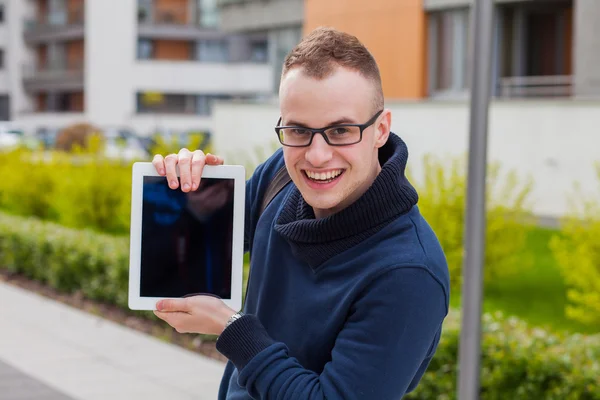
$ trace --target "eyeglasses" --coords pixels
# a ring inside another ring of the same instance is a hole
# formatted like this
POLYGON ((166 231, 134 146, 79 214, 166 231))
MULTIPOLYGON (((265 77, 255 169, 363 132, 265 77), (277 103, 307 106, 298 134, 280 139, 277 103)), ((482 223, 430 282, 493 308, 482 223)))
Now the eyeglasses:
POLYGON ((328 144, 332 146, 345 146, 359 143, 362 139, 363 131, 368 127, 372 125, 384 110, 379 110, 370 120, 363 124, 340 124, 318 129, 314 128, 309 128, 298 126, 278 126, 281 122, 281 116, 278 122, 275 131, 282 145, 292 147, 306 147, 311 145, 315 134, 320 133, 328 144))

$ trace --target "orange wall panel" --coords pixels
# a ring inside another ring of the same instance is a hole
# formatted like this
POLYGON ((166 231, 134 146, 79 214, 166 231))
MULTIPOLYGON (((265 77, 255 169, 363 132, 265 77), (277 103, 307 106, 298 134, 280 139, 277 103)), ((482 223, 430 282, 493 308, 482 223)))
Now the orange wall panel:
POLYGON ((37 18, 39 22, 46 22, 47 18, 48 6, 48 0, 37 0, 37 8, 36 6, 37 12, 37 18))
POLYGON ((47 97, 45 93, 39 93, 36 97, 36 110, 37 112, 41 112, 45 111, 47 106, 46 103, 46 99, 47 97))
POLYGON ((419 99, 426 96, 426 18, 421 0, 305 0, 305 14, 304 35, 320 26, 329 26, 355 35, 367 47, 377 60, 382 77, 385 98, 419 99))
POLYGON ((564 57, 565 55, 564 63, 565 75, 572 75, 573 71, 573 64, 572 60, 573 56, 573 7, 569 7, 569 8, 565 10, 566 23, 565 30, 566 34, 564 40, 564 57))
POLYGON ((84 0, 68 0, 67 5, 68 19, 69 23, 82 23, 84 18, 84 0))
POLYGON ((156 0, 155 2, 156 18, 158 22, 167 22, 184 24, 190 22, 190 18, 188 5, 190 0, 156 0))
POLYGON ((47 61, 47 46, 45 45, 39 45, 37 48, 37 68, 39 69, 43 69, 46 67, 47 61))
POLYGON ((83 67, 84 57, 84 40, 79 40, 77 41, 72 41, 67 43, 67 65, 69 69, 79 69, 83 67))
POLYGON ((154 43, 154 59, 171 60, 187 60, 191 59, 191 53, 192 47, 190 43, 186 41, 166 40, 156 40, 154 43))
POLYGON ((69 101, 70 111, 83 112, 84 110, 84 93, 82 92, 74 92, 69 95, 69 101))

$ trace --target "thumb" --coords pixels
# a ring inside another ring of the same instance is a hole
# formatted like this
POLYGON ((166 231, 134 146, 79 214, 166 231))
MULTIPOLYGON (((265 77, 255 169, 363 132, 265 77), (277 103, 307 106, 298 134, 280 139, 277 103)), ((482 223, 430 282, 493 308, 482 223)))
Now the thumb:
POLYGON ((165 299, 157 302, 156 307, 157 311, 168 312, 189 312, 188 302, 184 299, 165 299))

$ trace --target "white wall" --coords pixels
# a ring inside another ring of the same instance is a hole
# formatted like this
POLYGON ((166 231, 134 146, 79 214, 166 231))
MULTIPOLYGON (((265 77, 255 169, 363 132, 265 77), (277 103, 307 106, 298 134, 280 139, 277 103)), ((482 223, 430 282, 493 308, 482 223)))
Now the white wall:
MULTIPOLYGON (((0 94, 7 94, 9 91, 8 75, 6 71, 6 64, 8 60, 8 28, 6 18, 6 13, 4 23, 0 23, 0 49, 4 51, 4 65, 0 69, 0 94)), ((5 14, 7 11, 7 4, 6 0, 0 0, 0 5, 4 5, 5 9, 5 14)))
POLYGON ((27 48, 24 41, 24 22, 34 16, 35 11, 33 7, 34 2, 19 0, 4 0, 5 6, 5 39, 7 44, 5 48, 5 69, 8 91, 10 95, 10 101, 11 115, 13 119, 17 119, 20 113, 26 110, 31 110, 33 106, 32 100, 24 90, 22 82, 22 70, 24 65, 31 65, 35 54, 27 48))
POLYGON ((15 120, 15 125, 24 130, 28 134, 33 134, 39 128, 60 128, 77 123, 88 122, 86 115, 83 113, 29 113, 25 114, 21 114, 18 119, 15 120))
POLYGON ((0 70, 0 94, 9 94, 9 86, 8 73, 4 70, 0 70))
MULTIPOLYGON (((600 102, 568 101, 509 101, 503 102, 493 102, 490 112, 489 143, 489 160, 499 162, 504 170, 514 169, 522 178, 530 177, 535 181, 532 194, 533 208, 536 214, 548 216, 561 216, 569 209, 567 200, 575 181, 581 182, 583 191, 600 199, 600 182, 595 178, 594 163, 600 160, 600 102)), ((463 102, 422 102, 408 103, 394 102, 387 105, 392 111, 392 130, 406 140, 409 150, 409 168, 418 178, 422 172, 422 158, 426 153, 442 157, 466 156, 468 141, 468 104, 463 102)), ((214 118, 215 150, 222 154, 249 154, 248 150, 266 143, 271 147, 276 138, 273 128, 279 117, 278 104, 235 104, 222 102, 216 104, 214 118)))
POLYGON ((85 12, 85 95, 86 113, 91 122, 106 125, 120 124, 130 116, 135 111, 135 96, 131 88, 134 72, 132 67, 136 54, 137 28, 137 0, 106 0, 104 1, 86 1, 85 12))
POLYGON ((161 91, 182 94, 234 93, 238 94, 259 92, 264 93, 271 93, 273 83, 272 74, 272 69, 269 65, 245 63, 237 64, 202 63, 191 61, 170 61, 146 60, 136 62, 133 67, 133 82, 129 83, 134 91, 161 91))

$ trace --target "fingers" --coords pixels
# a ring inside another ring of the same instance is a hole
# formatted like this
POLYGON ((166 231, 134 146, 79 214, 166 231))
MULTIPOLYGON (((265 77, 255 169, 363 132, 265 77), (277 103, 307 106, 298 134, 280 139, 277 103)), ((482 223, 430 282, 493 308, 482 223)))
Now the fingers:
POLYGON ((187 333, 189 332, 185 327, 187 323, 190 316, 186 313, 176 312, 168 312, 154 311, 154 314, 159 318, 163 320, 176 329, 177 333, 187 333))
POLYGON ((164 299, 157 302, 156 307, 157 311, 164 312, 182 312, 186 313, 190 311, 189 302, 184 298, 180 299, 164 299))
POLYGON ((155 168, 157 172, 160 176, 165 176, 166 171, 165 170, 165 162, 163 156, 159 154, 156 154, 153 159, 152 163, 155 168))
POLYGON ((201 150, 197 150, 193 152, 191 164, 191 178, 192 190, 196 190, 199 186, 203 170, 204 167, 207 161, 207 158, 201 150))
POLYGON ((170 154, 165 157, 164 161, 167 180, 170 188, 175 190, 178 186, 178 181, 176 168, 178 160, 178 156, 175 154, 170 154))
POLYGON ((207 153, 206 156, 206 163, 210 165, 220 165, 224 164, 224 160, 222 157, 209 153, 207 153))
POLYGON ((191 173, 192 157, 192 153, 186 148, 182 148, 179 152, 179 162, 178 160, 181 187, 183 192, 188 192, 191 190, 192 180, 191 173))
POLYGON ((205 155, 202 150, 197 150, 192 153, 186 148, 182 148, 178 154, 170 154, 163 158, 161 154, 156 154, 153 159, 152 163, 159 175, 166 176, 170 189, 176 189, 181 185, 182 192, 188 192, 198 189, 200 183, 203 170, 205 165, 224 165, 223 158, 209 153, 205 155), (179 167, 179 180, 177 174, 177 167, 179 167))

